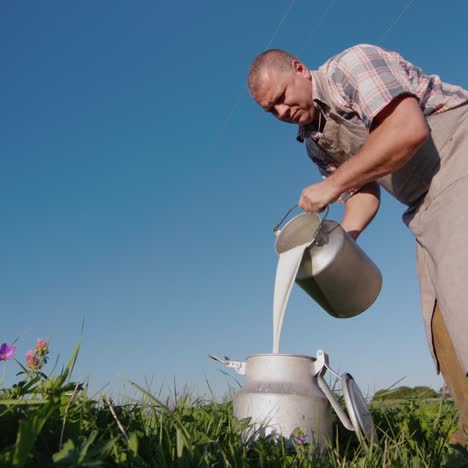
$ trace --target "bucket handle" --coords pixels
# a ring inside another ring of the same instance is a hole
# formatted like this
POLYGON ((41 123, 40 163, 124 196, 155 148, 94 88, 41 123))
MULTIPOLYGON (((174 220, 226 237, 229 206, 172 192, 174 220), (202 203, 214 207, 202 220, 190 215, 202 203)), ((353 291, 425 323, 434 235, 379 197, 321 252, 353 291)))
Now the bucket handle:
MULTIPOLYGON (((279 234, 278 232, 281 225, 293 210, 299 206, 296 204, 289 209, 283 217, 280 222, 275 225, 272 230, 275 235, 278 236, 279 234)), ((321 227, 327 216, 329 211, 329 205, 327 205, 324 216, 321 219, 320 223, 315 232, 313 236, 315 238, 321 228, 321 227)))

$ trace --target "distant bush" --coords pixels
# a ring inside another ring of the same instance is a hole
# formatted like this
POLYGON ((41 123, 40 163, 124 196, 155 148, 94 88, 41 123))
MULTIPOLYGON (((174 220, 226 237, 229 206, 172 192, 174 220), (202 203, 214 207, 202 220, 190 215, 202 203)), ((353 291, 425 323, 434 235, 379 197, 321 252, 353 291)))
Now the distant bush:
POLYGON ((386 400, 409 399, 420 399, 435 398, 439 397, 439 393, 433 389, 429 387, 425 386, 417 386, 413 388, 405 386, 403 386, 390 390, 379 390, 373 395, 373 400, 386 400))

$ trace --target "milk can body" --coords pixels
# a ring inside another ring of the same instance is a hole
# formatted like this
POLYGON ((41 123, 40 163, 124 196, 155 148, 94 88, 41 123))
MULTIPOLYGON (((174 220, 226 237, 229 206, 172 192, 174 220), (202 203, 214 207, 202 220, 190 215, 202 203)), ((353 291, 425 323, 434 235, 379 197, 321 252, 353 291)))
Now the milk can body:
POLYGON ((295 429, 299 428, 305 437, 307 442, 323 445, 331 440, 332 428, 331 407, 327 398, 318 386, 313 367, 315 359, 308 356, 285 354, 258 354, 248 357, 245 370, 246 380, 244 385, 235 395, 233 401, 233 414, 239 420, 250 417, 251 433, 257 436, 280 435, 289 439, 295 429))
POLYGON ((296 277, 295 282, 325 310, 331 315, 338 318, 347 318, 355 316, 369 308, 377 298, 382 286, 382 276, 379 269, 351 237, 344 230, 337 222, 330 220, 321 221, 319 216, 314 213, 304 213, 297 216, 287 223, 278 235, 276 243, 276 249, 278 254, 309 241, 314 241, 305 251, 296 277))

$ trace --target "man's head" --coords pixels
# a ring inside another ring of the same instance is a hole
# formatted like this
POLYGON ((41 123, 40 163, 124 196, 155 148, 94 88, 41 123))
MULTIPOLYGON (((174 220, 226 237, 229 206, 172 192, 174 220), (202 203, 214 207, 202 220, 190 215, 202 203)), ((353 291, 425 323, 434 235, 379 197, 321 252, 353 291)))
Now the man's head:
POLYGON ((271 49, 257 56, 251 66, 248 78, 248 84, 249 92, 255 100, 265 111, 270 112, 279 120, 290 123, 308 124, 313 122, 315 118, 315 108, 312 93, 312 83, 310 73, 307 67, 295 57, 284 51, 277 49, 271 49))

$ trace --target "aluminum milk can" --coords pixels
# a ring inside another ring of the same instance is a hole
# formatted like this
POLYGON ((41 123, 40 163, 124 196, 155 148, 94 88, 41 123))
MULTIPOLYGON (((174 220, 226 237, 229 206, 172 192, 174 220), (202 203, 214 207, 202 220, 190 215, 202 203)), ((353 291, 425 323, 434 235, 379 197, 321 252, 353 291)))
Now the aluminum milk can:
POLYGON ((293 218, 279 231, 279 226, 297 205, 290 209, 284 218, 272 229, 277 237, 275 247, 278 255, 294 247, 310 242, 312 243, 305 251, 296 277, 295 282, 327 312, 331 315, 338 318, 349 318, 361 313, 371 306, 378 296, 382 286, 382 276, 379 269, 359 246, 343 229, 339 223, 331 220, 325 220, 326 213, 322 220, 317 213, 304 212, 293 218))
POLYGON ((270 354, 257 354, 248 357, 246 362, 224 359, 213 355, 209 356, 245 376, 245 383, 233 397, 233 414, 238 421, 250 418, 249 427, 244 434, 247 439, 268 436, 284 436, 290 443, 295 431, 299 430, 307 443, 316 444, 323 447, 332 441, 332 406, 345 427, 349 430, 355 431, 359 438, 365 442, 377 442, 377 436, 365 400, 351 376, 347 374, 339 375, 349 417, 344 412, 322 376, 328 368, 334 373, 329 366, 327 354, 319 350, 316 358, 303 355, 274 353, 270 354))

